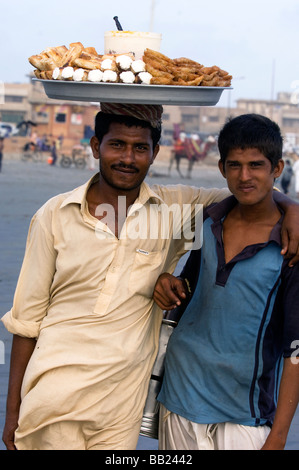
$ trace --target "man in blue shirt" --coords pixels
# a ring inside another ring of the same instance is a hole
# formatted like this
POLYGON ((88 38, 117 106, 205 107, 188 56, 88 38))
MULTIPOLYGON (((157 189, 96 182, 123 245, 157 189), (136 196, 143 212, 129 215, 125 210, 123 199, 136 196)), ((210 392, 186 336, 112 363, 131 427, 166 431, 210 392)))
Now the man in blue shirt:
POLYGON ((166 356, 163 384, 158 399, 161 403, 161 422, 160 449, 216 449, 220 450, 257 449, 279 450, 284 448, 289 428, 299 400, 299 360, 297 356, 299 341, 299 266, 290 267, 281 254, 280 229, 283 215, 273 199, 273 184, 283 171, 282 140, 279 127, 272 121, 262 116, 250 114, 231 119, 220 132, 218 144, 220 153, 219 167, 233 196, 208 208, 204 216, 202 249, 192 252, 179 278, 166 273, 161 275, 155 287, 154 299, 161 308, 168 310, 186 300, 189 288, 191 298, 181 319, 170 339, 166 356))

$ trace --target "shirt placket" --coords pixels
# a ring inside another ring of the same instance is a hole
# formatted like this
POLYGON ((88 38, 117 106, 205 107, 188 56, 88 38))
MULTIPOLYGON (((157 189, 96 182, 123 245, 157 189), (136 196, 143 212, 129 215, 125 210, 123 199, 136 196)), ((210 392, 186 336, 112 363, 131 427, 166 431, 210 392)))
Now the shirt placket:
POLYGON ((106 272, 104 283, 98 298, 94 309, 94 313, 101 316, 107 315, 112 300, 117 294, 120 281, 125 272, 124 267, 128 262, 128 258, 131 252, 135 254, 135 247, 134 240, 130 240, 130 250, 128 246, 126 234, 126 225, 128 220, 128 216, 121 230, 120 238, 118 238, 103 224, 99 221, 97 224, 98 229, 108 238, 112 238, 111 243, 115 244, 113 259, 106 272))

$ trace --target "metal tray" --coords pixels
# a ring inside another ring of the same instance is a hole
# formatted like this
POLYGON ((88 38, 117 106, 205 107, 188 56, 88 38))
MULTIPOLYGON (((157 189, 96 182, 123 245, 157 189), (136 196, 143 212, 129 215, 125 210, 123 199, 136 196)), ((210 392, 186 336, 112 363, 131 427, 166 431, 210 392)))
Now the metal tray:
POLYGON ((182 105, 183 106, 212 106, 217 104, 223 91, 231 89, 230 87, 210 87, 192 86, 152 85, 134 84, 112 83, 77 82, 73 81, 51 80, 33 79, 42 83, 46 94, 50 98, 62 100, 97 102, 113 102, 124 103, 147 104, 182 105))

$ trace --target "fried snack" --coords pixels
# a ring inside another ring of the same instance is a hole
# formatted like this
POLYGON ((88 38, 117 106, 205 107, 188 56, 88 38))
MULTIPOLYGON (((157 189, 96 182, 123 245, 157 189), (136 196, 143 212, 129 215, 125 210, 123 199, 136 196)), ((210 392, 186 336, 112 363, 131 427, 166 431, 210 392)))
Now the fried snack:
POLYGON ((101 61, 101 69, 103 72, 107 70, 110 70, 116 72, 118 69, 115 56, 112 54, 106 54, 102 56, 101 61))
POLYGON ((35 71, 34 69, 35 76, 40 79, 46 79, 51 80, 53 72, 51 71, 41 71, 36 69, 35 71))
POLYGON ((173 60, 168 57, 157 51, 152 50, 148 48, 144 50, 144 57, 149 59, 151 58, 160 62, 169 63, 167 64, 173 65, 173 60))
POLYGON ((98 56, 98 54, 95 48, 93 47, 86 47, 88 48, 84 48, 84 50, 85 52, 95 56, 98 56))
POLYGON ((217 66, 205 67, 201 64, 193 60, 184 57, 172 59, 160 53, 147 48, 144 53, 143 59, 146 65, 146 71, 150 73, 153 77, 150 83, 153 84, 191 86, 230 86, 232 76, 217 66))
MULTIPOLYGON (((71 66, 66 66, 68 67, 63 67, 59 69, 59 75, 58 79, 60 79, 69 81, 73 80, 74 73, 75 71, 73 67, 71 66)), ((53 72, 52 77, 55 78, 54 75, 56 68, 53 72)))
POLYGON ((96 61, 89 59, 79 57, 79 58, 76 59, 71 63, 75 66, 89 70, 101 69, 101 63, 100 61, 96 61))
POLYGON ((39 71, 44 70, 44 64, 45 58, 41 55, 33 55, 28 59, 31 65, 32 65, 38 69, 39 71))
POLYGON ((58 48, 54 47, 49 47, 45 49, 43 53, 47 55, 50 59, 52 59, 54 63, 58 65, 62 65, 62 59, 64 54, 62 54, 58 48))
POLYGON ((87 81, 88 79, 88 75, 89 71, 82 68, 79 68, 74 71, 72 79, 77 82, 83 81, 87 81))
MULTIPOLYGON (((100 68, 101 62, 100 56, 99 56, 94 48, 88 48, 84 49, 84 46, 79 42, 71 43, 68 50, 65 46, 61 46, 48 48, 38 55, 31 56, 28 60, 38 71, 52 71, 57 68, 75 67, 76 68, 93 69, 100 68)), ((36 73, 34 74, 37 76, 40 74, 36 73)))
POLYGON ((119 78, 121 83, 125 83, 130 84, 135 82, 135 74, 131 71, 124 71, 119 74, 119 78))
POLYGON ((73 42, 75 43, 70 43, 69 46, 70 48, 75 47, 80 47, 82 51, 84 48, 84 47, 82 43, 80 42, 73 42))
POLYGON ((103 76, 102 78, 103 82, 113 83, 117 83, 118 81, 118 74, 114 71, 110 69, 108 69, 103 72, 103 76))
POLYGON ((134 60, 129 54, 119 54, 121 55, 116 55, 115 61, 119 71, 129 71, 134 60))
POLYGON ((71 66, 74 60, 78 58, 82 52, 83 48, 84 49, 81 43, 72 43, 73 45, 70 44, 70 48, 68 50, 64 55, 62 59, 62 66, 64 67, 71 66))
POLYGON ((66 49, 64 45, 56 48, 52 47, 46 48, 43 52, 38 55, 31 56, 28 61, 39 70, 53 70, 57 66, 62 66, 62 59, 66 49))
POLYGON ((157 85, 174 85, 176 84, 172 78, 161 77, 153 76, 150 81, 150 84, 157 85))
POLYGON ((57 46, 56 48, 59 53, 63 56, 67 51, 68 50, 66 46, 64 45, 60 46, 57 46))
POLYGON ((72 61, 72 65, 75 66, 90 70, 99 69, 101 68, 102 61, 101 58, 95 55, 87 53, 88 52, 83 51, 80 55, 80 56, 76 58, 72 61))
POLYGON ((172 75, 172 74, 155 68, 149 63, 147 64, 146 65, 146 71, 150 73, 153 77, 158 78, 162 78, 170 80, 172 80, 174 79, 174 75, 172 75))
POLYGON ((140 83, 148 85, 150 85, 152 77, 152 75, 148 72, 145 71, 137 73, 137 74, 135 78, 135 83, 140 83))
POLYGON ((35 68, 34 73, 37 78, 59 80, 90 81, 100 82, 143 83, 155 85, 224 87, 230 86, 232 77, 228 72, 215 65, 207 67, 196 61, 183 57, 172 59, 161 53, 147 48, 144 52, 143 59, 136 61, 132 54, 109 54, 99 55, 94 47, 85 48, 81 42, 74 42, 69 44, 69 49, 65 46, 51 47, 47 48, 39 54, 31 56, 28 60, 35 68))
POLYGON ((88 72, 87 81, 96 82, 101 82, 103 79, 103 72, 101 70, 95 69, 97 70, 91 70, 88 72))
POLYGON ((202 82, 204 78, 205 77, 202 76, 198 77, 194 78, 196 79, 186 81, 179 78, 176 84, 184 86, 198 86, 203 83, 202 82))
POLYGON ((173 59, 174 64, 178 66, 189 67, 203 68, 202 67, 204 66, 197 62, 187 58, 183 57, 179 58, 173 59))
POLYGON ((165 63, 166 62, 160 62, 156 60, 152 59, 150 59, 147 61, 147 65, 154 69, 167 73, 169 73, 173 74, 175 68, 173 65, 165 63))
POLYGON ((174 71, 174 79, 177 81, 181 80, 185 81, 189 81, 194 80, 200 76, 198 74, 188 70, 178 68, 178 69, 174 71))

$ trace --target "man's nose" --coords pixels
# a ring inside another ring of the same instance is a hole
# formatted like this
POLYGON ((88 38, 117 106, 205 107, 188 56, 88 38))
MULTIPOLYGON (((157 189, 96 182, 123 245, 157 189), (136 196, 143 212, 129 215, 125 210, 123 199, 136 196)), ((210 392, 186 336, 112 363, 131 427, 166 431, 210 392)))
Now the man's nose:
POLYGON ((133 146, 132 146, 129 145, 124 148, 122 153, 121 156, 121 160, 126 163, 131 163, 135 161, 135 155, 133 146))
POLYGON ((243 181, 245 181, 251 178, 251 176, 250 169, 246 166, 245 165, 241 167, 240 174, 240 179, 243 181))

